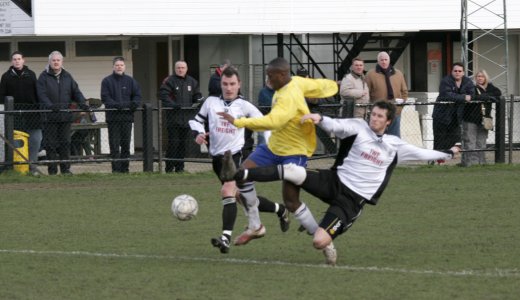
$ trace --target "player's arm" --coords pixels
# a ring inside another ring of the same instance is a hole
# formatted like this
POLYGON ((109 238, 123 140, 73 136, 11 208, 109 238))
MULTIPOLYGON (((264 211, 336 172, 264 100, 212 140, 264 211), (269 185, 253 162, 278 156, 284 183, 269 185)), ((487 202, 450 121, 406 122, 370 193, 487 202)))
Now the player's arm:
POLYGON ((278 100, 271 110, 270 113, 264 116, 255 118, 243 118, 237 119, 227 113, 217 113, 223 118, 235 126, 239 128, 245 127, 254 131, 276 130, 284 126, 296 115, 298 106, 294 103, 292 99, 286 98, 279 98, 278 100))
POLYGON ((338 93, 338 85, 335 81, 327 79, 310 79, 304 78, 306 79, 301 79, 303 84, 299 86, 304 92, 304 96, 307 98, 325 98, 333 96, 338 93))
POLYGON ((321 128, 328 133, 332 133, 339 138, 344 138, 356 134, 359 130, 362 122, 365 121, 358 119, 333 119, 329 117, 323 116, 319 114, 314 113, 302 116, 301 123, 303 123, 310 120, 321 128))
POLYGON ((406 161, 429 160, 436 160, 441 159, 448 160, 453 158, 460 152, 460 148, 457 144, 447 150, 441 151, 431 150, 418 147, 407 143, 402 141, 397 147, 398 155, 399 162, 406 161))
POLYGON ((195 138, 195 142, 200 145, 201 144, 207 144, 207 138, 209 134, 205 130, 205 126, 203 126, 207 123, 208 115, 208 105, 209 101, 204 103, 200 110, 197 114, 194 119, 190 120, 188 122, 193 135, 195 138))
POLYGON ((207 137, 210 133, 205 132, 204 125, 195 120, 189 120, 189 125, 195 138, 195 142, 200 145, 201 144, 207 144, 207 137))

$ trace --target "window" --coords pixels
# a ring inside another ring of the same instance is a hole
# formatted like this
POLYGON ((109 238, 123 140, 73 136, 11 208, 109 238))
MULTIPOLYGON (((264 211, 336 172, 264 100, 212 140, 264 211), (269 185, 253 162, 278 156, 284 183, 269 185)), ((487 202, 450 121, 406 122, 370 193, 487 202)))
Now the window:
POLYGON ((109 57, 118 56, 122 56, 122 41, 75 41, 76 55, 77 57, 94 56, 111 56, 109 57))
POLYGON ((64 41, 29 41, 25 42, 18 42, 18 50, 23 53, 25 57, 48 57, 51 52, 56 51, 60 51, 64 57, 66 54, 66 49, 64 41))
POLYGON ((11 56, 10 49, 10 43, 0 43, 0 61, 10 61, 10 54, 11 56))

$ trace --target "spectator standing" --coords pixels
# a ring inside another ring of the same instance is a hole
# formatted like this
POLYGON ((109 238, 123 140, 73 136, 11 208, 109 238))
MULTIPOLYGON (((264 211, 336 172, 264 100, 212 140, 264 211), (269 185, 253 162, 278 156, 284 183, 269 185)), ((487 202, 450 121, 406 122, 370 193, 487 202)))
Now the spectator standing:
POLYGON ((111 158, 116 161, 111 161, 112 173, 129 173, 129 168, 130 147, 131 141, 132 127, 134 120, 134 112, 140 106, 142 98, 141 93, 141 89, 137 81, 130 76, 125 74, 126 65, 123 57, 118 56, 113 59, 113 73, 102 80, 101 87, 101 99, 107 109, 112 109, 105 112, 108 131, 110 152, 111 158), (127 159, 125 160, 117 160, 119 159, 127 159))
MULTIPOLYGON (((0 85, 0 103, 4 103, 6 95, 14 97, 14 110, 39 110, 39 105, 36 88, 37 84, 37 79, 35 73, 26 66, 23 54, 17 50, 11 54, 11 67, 2 75, 0 85)), ((41 114, 37 112, 29 113, 24 112, 17 116, 14 121, 14 129, 28 133, 29 137, 28 143, 29 155, 28 159, 31 163, 29 167, 29 171, 34 175, 39 175, 40 173, 36 165, 32 163, 37 163, 42 139, 42 133, 41 114)))
MULTIPOLYGON (((46 110, 52 110, 52 112, 44 114, 43 127, 43 140, 48 160, 70 160, 71 133, 70 135, 71 125, 74 118, 73 114, 69 109, 70 105, 74 102, 83 110, 89 110, 84 97, 72 75, 63 68, 63 55, 58 51, 53 51, 49 56, 48 65, 38 78, 37 85, 37 94, 41 107, 46 110)), ((71 174, 69 162, 59 162, 61 174, 71 174)), ((47 166, 49 175, 56 175, 58 171, 57 163, 51 163, 47 166)))
MULTIPOLYGON (((470 102, 465 104, 462 119, 462 146, 464 150, 482 150, 486 148, 486 142, 488 135, 488 129, 484 128, 483 123, 483 117, 491 117, 491 103, 496 102, 501 95, 501 91, 489 81, 489 76, 485 70, 479 70, 475 76, 475 95, 470 102), (478 100, 478 104, 473 102, 478 100)), ((479 164, 485 164, 485 152, 476 152, 468 151, 462 153, 461 162, 461 166, 469 166, 479 164)))
MULTIPOLYGON (((267 77, 265 81, 265 85, 260 91, 258 97, 258 104, 260 111, 264 114, 265 114, 269 113, 271 105, 272 105, 272 99, 275 92, 272 88, 272 87, 267 77)), ((257 145, 265 144, 266 140, 263 132, 257 132, 257 134, 258 140, 257 145)))
MULTIPOLYGON (((366 79, 369 90, 370 100, 372 102, 379 100, 385 100, 397 103, 406 101, 408 97, 408 90, 404 76, 402 72, 391 65, 390 58, 387 52, 380 52, 377 57, 377 64, 375 68, 370 70, 366 75, 366 79)), ((402 106, 397 106, 397 110, 395 118, 387 129, 387 133, 400 137, 400 125, 402 106)))
POLYGON ((260 91, 258 97, 258 103, 263 114, 268 113, 272 104, 272 99, 275 92, 270 83, 268 79, 266 77, 265 85, 260 91), (266 111, 262 111, 263 110, 268 110, 266 111))
POLYGON ((436 100, 432 116, 433 120, 434 146, 434 150, 445 150, 450 148, 453 144, 461 142, 461 127, 464 105, 471 100, 475 92, 475 87, 470 78, 464 75, 464 67, 461 62, 457 62, 452 65, 451 74, 443 78, 439 87, 439 94, 436 100), (437 102, 451 102, 449 104, 437 102))
MULTIPOLYGON (((353 59, 351 67, 351 71, 349 74, 345 75, 341 82, 340 87, 340 93, 342 104, 344 105, 346 101, 352 101, 356 104, 368 104, 370 99, 369 89, 365 79, 364 61, 361 57, 357 57, 353 59)), ((354 117, 364 119, 368 119, 368 107, 367 106, 363 107, 354 107, 354 117)))
POLYGON ((167 160, 165 170, 167 173, 174 172, 180 173, 184 171, 184 161, 186 149, 186 142, 190 135, 191 131, 188 124, 190 117, 189 111, 182 111, 182 108, 187 108, 191 107, 202 100, 202 95, 199 90, 199 82, 187 74, 188 68, 186 61, 177 61, 175 64, 175 74, 171 75, 164 79, 159 91, 159 96, 163 107, 172 109, 165 110, 165 118, 167 130, 168 140, 166 155, 167 160))
POLYGON ((230 67, 231 63, 229 59, 225 59, 220 65, 220 66, 216 68, 214 73, 211 76, 208 85, 208 96, 220 96, 222 92, 220 81, 221 82, 222 71, 223 72, 229 65, 230 67))

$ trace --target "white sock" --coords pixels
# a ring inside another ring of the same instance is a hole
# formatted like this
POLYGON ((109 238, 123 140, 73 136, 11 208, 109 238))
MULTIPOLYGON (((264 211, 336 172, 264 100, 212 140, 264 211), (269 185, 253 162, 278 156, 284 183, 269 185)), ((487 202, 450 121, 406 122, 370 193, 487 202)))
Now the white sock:
POLYGON ((226 235, 227 235, 231 237, 232 235, 232 231, 228 230, 224 230, 222 234, 223 236, 226 235))
POLYGON ((318 224, 314 218, 310 210, 306 205, 305 203, 302 203, 299 208, 295 211, 294 216, 300 223, 310 234, 314 234, 318 227, 318 224))
POLYGON ((240 190, 241 194, 245 200, 247 207, 247 215, 249 223, 248 228, 255 230, 259 228, 261 224, 258 207, 259 203, 259 200, 257 196, 255 188, 253 183, 246 183, 240 190))

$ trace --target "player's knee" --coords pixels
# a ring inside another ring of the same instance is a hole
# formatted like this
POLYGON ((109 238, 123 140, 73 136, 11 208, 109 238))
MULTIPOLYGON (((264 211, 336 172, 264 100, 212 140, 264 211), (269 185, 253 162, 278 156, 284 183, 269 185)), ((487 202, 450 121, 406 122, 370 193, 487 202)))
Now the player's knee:
POLYGON ((305 181, 306 177, 306 171, 304 167, 296 165, 297 164, 291 163, 289 164, 283 165, 283 179, 293 183, 299 186, 305 181))
POLYGON ((236 186, 235 182, 231 181, 230 182, 226 182, 222 185, 221 190, 221 196, 226 197, 235 196, 236 192, 236 186))
POLYGON ((322 249, 324 248, 332 242, 332 238, 331 237, 323 228, 319 227, 315 233, 313 239, 313 244, 314 248, 318 249, 322 249))

